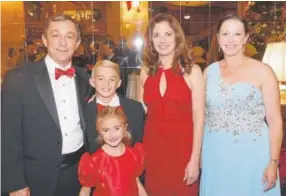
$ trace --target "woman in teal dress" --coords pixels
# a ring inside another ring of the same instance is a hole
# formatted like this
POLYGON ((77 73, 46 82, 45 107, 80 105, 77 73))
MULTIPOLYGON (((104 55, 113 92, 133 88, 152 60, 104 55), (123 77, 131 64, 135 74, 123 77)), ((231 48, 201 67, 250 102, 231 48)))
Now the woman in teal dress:
POLYGON ((206 88, 206 109, 205 128, 202 153, 202 173, 200 187, 200 196, 277 196, 281 195, 278 173, 278 162, 283 134, 278 83, 274 73, 271 67, 253 59, 249 58, 244 55, 244 45, 248 39, 247 25, 246 21, 234 15, 227 15, 218 23, 217 34, 220 50, 222 50, 224 57, 221 61, 213 63, 205 70, 206 88))

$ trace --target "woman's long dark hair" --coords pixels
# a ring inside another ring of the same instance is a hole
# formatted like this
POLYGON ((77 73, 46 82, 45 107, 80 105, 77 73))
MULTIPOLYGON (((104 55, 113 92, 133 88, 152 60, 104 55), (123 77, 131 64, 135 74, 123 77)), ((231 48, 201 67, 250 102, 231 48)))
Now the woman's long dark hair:
POLYGON ((171 15, 167 13, 160 13, 151 19, 151 20, 147 28, 147 30, 145 36, 146 41, 145 39, 146 46, 144 47, 143 56, 142 61, 143 59, 143 66, 146 66, 149 70, 149 75, 153 75, 157 72, 159 61, 159 55, 156 51, 154 47, 152 39, 152 35, 155 25, 158 23, 165 21, 169 23, 175 34, 175 43, 176 41, 175 53, 172 65, 173 71, 177 71, 179 66, 180 66, 184 69, 184 73, 190 74, 192 65, 193 65, 186 42, 183 30, 182 30, 181 26, 177 20, 171 15))

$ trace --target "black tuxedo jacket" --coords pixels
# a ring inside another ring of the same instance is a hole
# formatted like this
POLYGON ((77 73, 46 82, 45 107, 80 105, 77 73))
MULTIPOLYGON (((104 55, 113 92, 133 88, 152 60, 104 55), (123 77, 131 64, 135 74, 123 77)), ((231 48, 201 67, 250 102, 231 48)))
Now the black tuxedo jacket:
MULTIPOLYGON (((2 171, 1 175, 2 183, 1 187, 3 192, 9 192, 21 189, 25 187, 30 187, 31 195, 52 196, 56 188, 59 171, 59 164, 61 160, 62 138, 58 116, 50 80, 44 60, 35 63, 29 64, 24 67, 17 68, 7 73, 4 78, 2 86, 1 113, 2 111, 1 121, 2 135, 1 139, 2 147, 2 171)), ((82 68, 76 68, 76 75, 75 77, 80 119, 82 130, 85 130, 86 124, 84 120, 83 111, 84 105, 90 89, 88 82, 88 75, 82 68)))
MULTIPOLYGON (((142 104, 138 102, 131 99, 129 99, 119 94, 118 93, 120 103, 127 117, 130 131, 132 136, 132 139, 133 143, 138 142, 142 142, 144 128, 145 118, 145 113, 142 104)), ((86 129, 88 145, 89 152, 92 153, 96 151, 100 146, 96 141, 97 136, 96 125, 97 112, 96 99, 93 100, 93 101, 85 105, 84 115, 86 120, 86 129)))

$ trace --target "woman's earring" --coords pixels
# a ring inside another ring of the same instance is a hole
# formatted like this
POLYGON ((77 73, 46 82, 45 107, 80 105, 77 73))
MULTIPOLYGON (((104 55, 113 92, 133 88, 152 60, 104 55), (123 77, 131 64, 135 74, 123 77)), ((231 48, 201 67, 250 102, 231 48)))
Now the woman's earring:
POLYGON ((221 49, 219 45, 218 48, 218 52, 221 52, 221 49))

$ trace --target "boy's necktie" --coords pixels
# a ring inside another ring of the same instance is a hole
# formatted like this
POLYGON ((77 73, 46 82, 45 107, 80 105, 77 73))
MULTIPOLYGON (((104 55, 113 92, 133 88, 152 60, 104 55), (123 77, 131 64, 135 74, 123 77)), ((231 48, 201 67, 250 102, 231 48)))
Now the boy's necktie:
MULTIPOLYGON (((99 103, 97 103, 97 107, 98 111, 100 111, 105 108, 111 107, 113 107, 108 105, 106 106, 99 103)), ((118 108, 122 109, 122 106, 118 106, 115 108, 118 108)))

